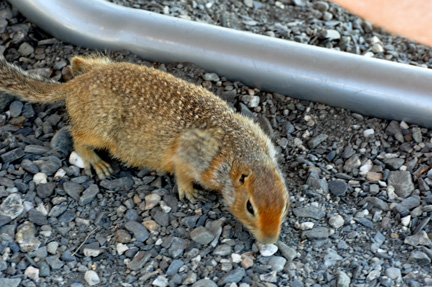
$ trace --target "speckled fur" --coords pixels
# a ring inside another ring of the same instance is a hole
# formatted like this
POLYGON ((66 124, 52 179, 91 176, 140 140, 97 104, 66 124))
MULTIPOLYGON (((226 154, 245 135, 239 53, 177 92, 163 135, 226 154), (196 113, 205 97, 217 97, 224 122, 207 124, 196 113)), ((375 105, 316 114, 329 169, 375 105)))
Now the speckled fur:
POLYGON ((78 56, 72 60, 72 72, 76 77, 63 85, 32 76, 0 59, 0 90, 20 97, 24 100, 32 102, 48 102, 65 99, 67 110, 71 119, 75 150, 83 157, 88 171, 92 166, 101 179, 113 172, 109 165, 97 156, 94 149, 105 149, 113 156, 132 166, 149 168, 174 174, 178 185, 180 198, 186 197, 192 201, 196 198, 192 182, 196 182, 207 188, 219 190, 232 213, 249 228, 259 241, 269 243, 277 240, 282 222, 290 205, 284 182, 276 162, 274 148, 269 139, 256 124, 244 116, 234 113, 225 102, 207 90, 155 69, 128 63, 112 63, 109 59, 101 57, 84 58, 78 56), (248 211, 248 200, 254 211, 248 211))

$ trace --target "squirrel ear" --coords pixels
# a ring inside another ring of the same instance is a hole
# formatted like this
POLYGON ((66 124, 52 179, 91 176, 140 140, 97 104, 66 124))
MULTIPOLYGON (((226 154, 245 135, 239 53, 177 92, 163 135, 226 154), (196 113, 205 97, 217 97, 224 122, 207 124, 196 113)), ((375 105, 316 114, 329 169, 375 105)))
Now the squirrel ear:
POLYGON ((78 75, 86 73, 90 68, 86 61, 87 60, 83 57, 77 56, 73 58, 71 62, 71 71, 73 75, 74 76, 78 76, 78 75))
POLYGON ((239 187, 245 184, 250 177, 250 176, 252 173, 253 172, 249 169, 245 169, 247 170, 242 170, 238 172, 239 173, 235 175, 234 180, 234 185, 235 187, 239 187))

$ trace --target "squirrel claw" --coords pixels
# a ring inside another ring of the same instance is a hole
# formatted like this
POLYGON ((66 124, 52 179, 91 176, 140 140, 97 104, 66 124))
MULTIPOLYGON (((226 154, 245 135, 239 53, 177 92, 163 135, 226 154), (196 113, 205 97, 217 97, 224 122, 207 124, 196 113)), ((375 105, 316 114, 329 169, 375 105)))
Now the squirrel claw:
POLYGON ((196 203, 196 199, 201 197, 199 193, 196 189, 188 190, 186 190, 179 188, 178 193, 179 191, 179 199, 182 201, 184 201, 185 197, 192 203, 196 203))
POLYGON ((101 160, 96 163, 93 163, 92 165, 97 174, 98 178, 102 180, 105 179, 110 176, 113 172, 113 171, 110 165, 106 162, 102 160, 101 160))

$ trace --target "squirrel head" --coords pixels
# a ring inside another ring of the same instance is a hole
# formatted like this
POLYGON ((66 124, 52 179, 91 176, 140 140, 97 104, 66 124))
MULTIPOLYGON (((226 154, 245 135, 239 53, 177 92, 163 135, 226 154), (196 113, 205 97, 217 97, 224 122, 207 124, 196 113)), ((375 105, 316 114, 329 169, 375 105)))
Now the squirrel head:
POLYGON ((230 177, 233 183, 234 191, 233 203, 230 207, 233 214, 253 233, 257 240, 263 243, 273 243, 277 241, 279 237, 281 225, 285 218, 290 204, 287 191, 283 180, 277 167, 273 165, 266 165, 262 166, 258 165, 251 168, 232 168, 230 177))

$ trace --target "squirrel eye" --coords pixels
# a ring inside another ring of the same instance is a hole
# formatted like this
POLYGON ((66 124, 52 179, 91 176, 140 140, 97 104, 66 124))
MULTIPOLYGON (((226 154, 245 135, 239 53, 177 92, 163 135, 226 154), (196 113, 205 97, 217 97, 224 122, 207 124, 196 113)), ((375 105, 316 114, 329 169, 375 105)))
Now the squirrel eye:
POLYGON ((244 184, 246 179, 249 175, 250 174, 241 174, 240 179, 239 177, 239 182, 242 184, 244 184))
POLYGON ((246 207, 248 212, 252 215, 254 215, 254 209, 250 201, 248 199, 246 207))

